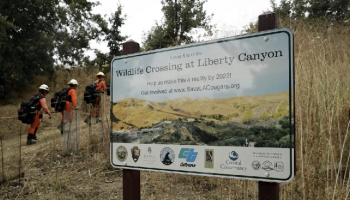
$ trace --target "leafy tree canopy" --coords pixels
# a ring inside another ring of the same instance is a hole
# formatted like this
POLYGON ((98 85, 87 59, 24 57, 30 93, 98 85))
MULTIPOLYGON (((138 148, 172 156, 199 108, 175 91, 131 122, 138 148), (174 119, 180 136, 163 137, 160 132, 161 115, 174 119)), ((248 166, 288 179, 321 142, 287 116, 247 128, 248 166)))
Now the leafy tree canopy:
POLYGON ((200 0, 162 0, 162 10, 164 17, 162 23, 155 22, 156 24, 149 32, 145 34, 143 44, 143 48, 145 51, 162 48, 184 44, 188 44, 194 42, 193 36, 191 36, 191 32, 196 28, 200 28, 204 30, 207 35, 212 35, 212 31, 213 27, 210 23, 213 15, 207 15, 206 11, 203 10, 203 6, 206 1, 200 0))
POLYGON ((10 1, 0 1, 0 98, 11 99, 11 91, 24 88, 32 83, 33 79, 36 75, 52 75, 54 71, 54 64, 73 66, 81 64, 89 59, 84 59, 84 52, 90 48, 89 41, 94 40, 100 41, 104 40, 108 41, 108 45, 113 55, 118 50, 118 45, 114 42, 121 39, 118 28, 122 23, 120 16, 121 9, 119 8, 109 20, 112 24, 112 29, 108 29, 108 22, 103 17, 98 14, 93 14, 92 9, 100 3, 87 0, 13 0, 10 1))
POLYGON ((275 0, 271 0, 272 7, 274 12, 278 13, 281 18, 302 19, 306 18, 311 19, 326 18, 339 21, 340 20, 344 21, 350 19, 350 0, 282 0, 278 6, 275 2, 275 0))
POLYGON ((102 41, 107 42, 107 45, 109 49, 109 52, 105 53, 103 53, 99 50, 95 50, 95 53, 96 57, 91 63, 90 61, 90 65, 96 63, 101 71, 103 71, 106 73, 110 71, 110 63, 115 56, 117 56, 122 55, 122 51, 120 47, 122 45, 122 41, 126 40, 127 36, 122 36, 121 33, 120 29, 122 25, 123 25, 125 20, 125 16, 122 15, 122 7, 120 4, 117 9, 108 19, 108 21, 110 25, 110 27, 106 27, 108 26, 103 27, 102 31, 105 36, 102 40, 102 41))

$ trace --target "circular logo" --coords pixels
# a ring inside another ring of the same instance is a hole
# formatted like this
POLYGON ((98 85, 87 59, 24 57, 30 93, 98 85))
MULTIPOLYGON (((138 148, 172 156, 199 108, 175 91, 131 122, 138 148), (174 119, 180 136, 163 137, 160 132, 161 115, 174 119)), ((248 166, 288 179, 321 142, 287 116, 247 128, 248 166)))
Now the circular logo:
POLYGON ((252 168, 255 170, 259 170, 261 166, 261 163, 258 161, 253 161, 252 164, 252 168))
POLYGON ((236 161, 239 157, 237 153, 235 151, 231 151, 229 155, 229 157, 232 161, 236 161))
POLYGON ((161 162, 165 165, 170 165, 174 162, 175 156, 175 155, 172 149, 167 147, 166 147, 162 149, 160 154, 160 158, 161 162))
POLYGON ((123 146, 119 146, 116 151, 117 157, 118 160, 122 162, 126 160, 128 155, 127 154, 127 149, 123 146))
POLYGON ((273 170, 273 166, 271 162, 269 161, 265 161, 262 165, 262 167, 261 168, 266 171, 269 171, 273 170))

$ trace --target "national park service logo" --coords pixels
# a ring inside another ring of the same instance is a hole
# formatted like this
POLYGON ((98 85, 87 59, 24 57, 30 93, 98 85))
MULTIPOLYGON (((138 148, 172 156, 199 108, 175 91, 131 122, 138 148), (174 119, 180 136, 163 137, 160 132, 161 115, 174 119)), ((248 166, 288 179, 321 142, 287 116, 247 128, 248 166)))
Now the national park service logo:
POLYGON ((124 162, 127 158, 127 149, 123 146, 119 146, 116 151, 117 157, 118 160, 122 162, 124 162))
POLYGON ((132 157, 135 163, 137 162, 140 156, 140 149, 136 146, 134 146, 131 150, 132 157))
POLYGON ((160 154, 160 158, 161 162, 165 165, 170 165, 174 162, 175 156, 175 155, 172 149, 167 147, 166 147, 162 149, 160 154))

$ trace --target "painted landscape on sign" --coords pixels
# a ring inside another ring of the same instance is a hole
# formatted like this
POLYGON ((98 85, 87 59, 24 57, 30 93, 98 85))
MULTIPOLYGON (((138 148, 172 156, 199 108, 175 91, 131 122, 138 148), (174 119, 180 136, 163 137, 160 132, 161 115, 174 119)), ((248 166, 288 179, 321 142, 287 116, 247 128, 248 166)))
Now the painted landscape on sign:
POLYGON ((191 145, 228 146, 280 147, 281 148, 289 148, 293 144, 290 134, 291 130, 289 103, 289 90, 278 93, 254 96, 241 96, 226 98, 219 98, 211 99, 204 97, 194 99, 184 96, 180 98, 163 101, 155 101, 133 98, 127 98, 113 103, 112 116, 113 130, 111 142, 148 144, 168 144, 191 145))

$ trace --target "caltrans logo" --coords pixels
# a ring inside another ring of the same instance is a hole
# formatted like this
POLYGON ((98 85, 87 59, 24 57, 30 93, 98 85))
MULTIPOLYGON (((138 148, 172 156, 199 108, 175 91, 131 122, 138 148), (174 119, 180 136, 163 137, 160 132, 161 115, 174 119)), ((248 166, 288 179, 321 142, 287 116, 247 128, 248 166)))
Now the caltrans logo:
MULTIPOLYGON (((178 158, 182 159, 186 159, 186 162, 193 162, 191 163, 195 162, 196 158, 197 158, 198 152, 196 152, 195 153, 194 148, 182 148, 179 153, 178 158)), ((180 166, 183 167, 194 167, 197 165, 195 164, 190 164, 182 162, 181 162, 180 166)))

